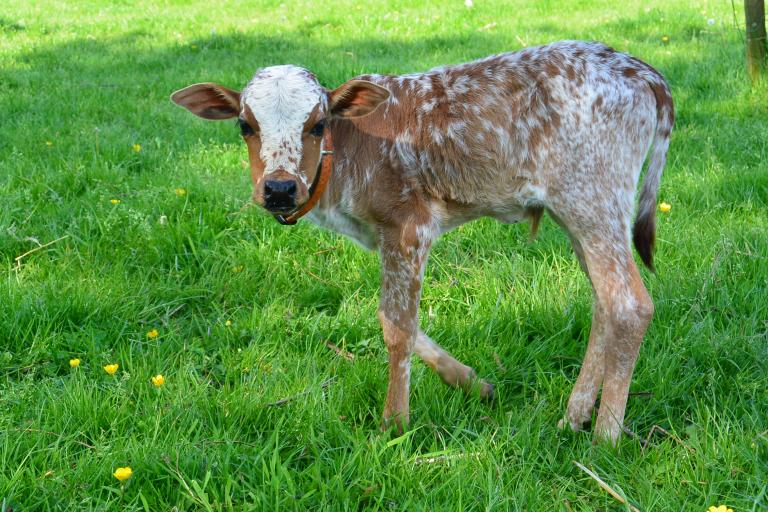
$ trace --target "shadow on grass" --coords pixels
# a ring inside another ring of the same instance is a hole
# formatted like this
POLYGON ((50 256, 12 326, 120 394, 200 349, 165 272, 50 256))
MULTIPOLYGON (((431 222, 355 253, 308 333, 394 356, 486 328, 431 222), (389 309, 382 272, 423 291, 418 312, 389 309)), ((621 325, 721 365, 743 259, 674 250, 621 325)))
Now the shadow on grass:
MULTIPOLYGON (((101 136, 105 145, 120 137, 164 138, 173 133, 172 149, 182 150, 205 133, 221 136, 221 131, 190 121, 167 99, 172 91, 198 81, 214 81, 239 89, 260 66, 290 63, 311 69, 326 86, 332 87, 362 72, 390 73, 419 71, 434 63, 451 63, 459 52, 468 59, 511 50, 491 33, 473 33, 408 41, 373 38, 350 40, 337 44, 322 43, 313 36, 324 27, 321 21, 307 22, 281 37, 240 34, 213 35, 170 46, 156 47, 151 31, 140 30, 108 40, 80 39, 23 53, 18 61, 24 68, 0 70, 0 110, 5 113, 4 137, 0 137, 0 151, 24 146, 24 125, 37 124, 42 132, 90 137, 101 136), (178 126, 195 126, 191 138, 178 126), (57 98, 55 106, 50 104, 52 96, 57 98), (87 128, 100 129, 100 135, 87 128)), ((735 144, 744 144, 744 136, 763 150, 739 158, 746 165, 757 165, 766 155, 765 144, 748 134, 766 132, 767 106, 752 105, 747 101, 734 104, 734 88, 738 88, 744 74, 740 47, 719 34, 709 34, 697 23, 687 22, 670 34, 672 42, 697 41, 701 50, 692 58, 679 50, 661 66, 646 57, 666 75, 677 99, 678 119, 672 147, 672 160, 678 147, 685 147, 689 153, 729 154, 735 144), (744 130, 728 130, 712 141, 710 130, 713 112, 723 116, 733 126, 744 126, 744 130)), ((568 27, 542 23, 533 30, 547 41, 570 37, 595 38, 619 33, 623 41, 605 41, 615 46, 640 45, 659 40, 662 13, 654 10, 636 17, 628 17, 598 25, 587 34, 568 32, 568 27)), ((22 25, 2 18, 0 26, 4 30, 23 30, 22 25)))

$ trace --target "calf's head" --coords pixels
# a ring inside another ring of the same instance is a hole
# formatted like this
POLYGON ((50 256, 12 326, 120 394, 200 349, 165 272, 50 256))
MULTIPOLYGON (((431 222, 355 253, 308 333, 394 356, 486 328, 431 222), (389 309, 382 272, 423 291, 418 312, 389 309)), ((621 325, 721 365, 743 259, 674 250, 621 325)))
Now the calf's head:
POLYGON ((241 92, 212 83, 202 83, 191 85, 172 94, 172 101, 200 117, 211 120, 221 120, 235 118, 248 149, 251 173, 254 187, 253 200, 274 214, 283 214, 298 210, 309 198, 309 188, 317 172, 323 136, 331 119, 361 117, 372 112, 390 96, 387 90, 370 82, 352 79, 331 92, 323 88, 312 73, 296 66, 275 66, 260 69, 241 92))

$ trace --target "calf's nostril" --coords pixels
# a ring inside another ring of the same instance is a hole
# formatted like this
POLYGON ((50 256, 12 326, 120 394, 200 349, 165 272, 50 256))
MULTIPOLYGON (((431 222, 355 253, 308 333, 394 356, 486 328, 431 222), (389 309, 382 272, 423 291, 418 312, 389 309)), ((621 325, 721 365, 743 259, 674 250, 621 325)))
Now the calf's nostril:
POLYGON ((295 181, 291 180, 277 181, 279 180, 269 180, 264 183, 264 199, 266 208, 278 210, 283 209, 289 209, 295 207, 297 185, 295 181))

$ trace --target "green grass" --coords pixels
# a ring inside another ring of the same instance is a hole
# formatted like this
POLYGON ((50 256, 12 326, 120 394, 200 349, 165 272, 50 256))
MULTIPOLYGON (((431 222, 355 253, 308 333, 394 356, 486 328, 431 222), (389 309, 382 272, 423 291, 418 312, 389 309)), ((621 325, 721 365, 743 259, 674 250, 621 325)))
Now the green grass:
POLYGON ((571 463, 575 459, 591 468, 643 510, 703 510, 725 502, 738 512, 768 510, 768 88, 747 86, 740 35, 729 2, 646 1, 484 2, 468 10, 461 1, 281 2, 79 1, 5 2, 0 17, 0 495, 15 510, 344 510, 568 510, 625 510, 571 463), (668 76, 679 114, 659 197, 673 208, 658 218, 657 275, 643 274, 657 306, 631 388, 651 395, 630 398, 626 426, 644 438, 658 425, 647 449, 625 437, 617 450, 592 445, 591 433, 563 434, 556 429, 583 356, 590 324, 590 291, 562 231, 546 219, 536 242, 527 242, 527 228, 482 221, 463 226, 437 243, 427 274, 421 317, 425 331, 496 384, 500 401, 489 406, 448 389, 421 362, 413 364, 412 429, 400 439, 377 431, 386 385, 386 354, 375 313, 379 288, 377 256, 305 223, 286 229, 252 207, 243 146, 232 123, 203 123, 169 102, 170 92, 194 82, 213 81, 240 88, 260 65, 291 63, 311 68, 329 88, 361 72, 409 72, 566 38, 598 39, 648 61, 668 76), (126 464, 135 472, 123 489, 110 473, 126 464), (325 348, 327 340, 357 354, 351 363, 325 348), (167 384, 155 390, 149 378, 163 372, 167 384), (101 366, 119 362, 118 374, 110 378, 101 366), (83 362, 74 372, 67 361, 75 356, 83 362), (267 404, 296 396, 281 407, 267 404))

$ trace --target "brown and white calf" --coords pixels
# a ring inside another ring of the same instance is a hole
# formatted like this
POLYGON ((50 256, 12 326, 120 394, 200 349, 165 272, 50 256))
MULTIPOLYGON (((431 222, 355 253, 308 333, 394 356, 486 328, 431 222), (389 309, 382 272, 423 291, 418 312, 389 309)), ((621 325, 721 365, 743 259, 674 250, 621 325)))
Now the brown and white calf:
POLYGON ((483 397, 492 396, 493 387, 435 343, 418 326, 418 311, 424 271, 431 245, 441 233, 484 215, 509 223, 530 219, 535 227, 545 210, 568 232, 579 261, 593 286, 593 321, 585 358, 561 424, 578 430, 590 420, 600 387, 602 392, 595 433, 615 443, 620 435, 631 378, 642 339, 655 309, 632 257, 631 238, 646 265, 652 267, 656 197, 674 118, 672 97, 663 77, 648 64, 598 43, 566 41, 403 76, 364 75, 327 91, 308 70, 292 66, 274 66, 259 70, 241 93, 212 83, 195 84, 174 93, 171 100, 206 119, 237 118, 249 151, 254 200, 280 219, 320 199, 307 215, 308 220, 343 234, 381 255, 381 299, 378 313, 389 355, 389 382, 383 424, 401 427, 408 422, 411 353, 415 351, 447 384, 468 390, 477 385, 483 397), (322 148, 333 142, 332 171, 326 188, 317 185, 322 148), (652 145, 634 228, 631 224, 638 179, 652 145))

